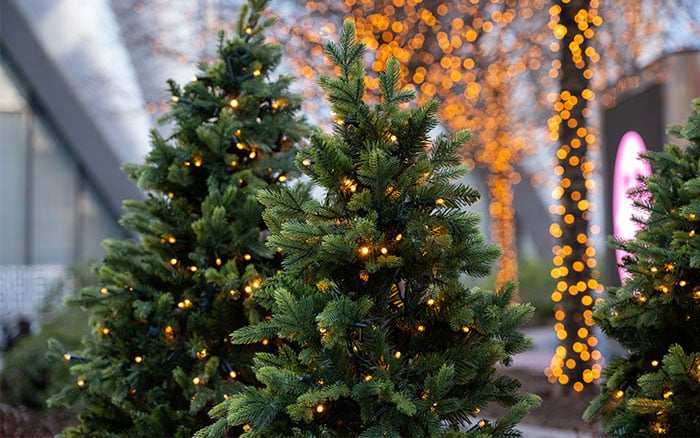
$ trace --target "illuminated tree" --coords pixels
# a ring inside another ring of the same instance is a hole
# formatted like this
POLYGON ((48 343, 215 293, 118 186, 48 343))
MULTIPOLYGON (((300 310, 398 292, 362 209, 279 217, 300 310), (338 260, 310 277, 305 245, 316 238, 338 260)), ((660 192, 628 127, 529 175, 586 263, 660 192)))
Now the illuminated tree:
POLYGON ((337 120, 333 134, 316 134, 297 157, 298 167, 326 192, 324 200, 303 202, 290 191, 265 191, 259 197, 267 207, 264 214, 271 231, 267 245, 282 250, 284 271, 274 282, 268 281, 258 300, 271 311, 271 320, 233 332, 231 342, 249 344, 278 335, 284 343, 277 354, 256 354, 255 372, 264 387, 248 387, 211 411, 217 422, 196 436, 222 436, 229 427, 242 426, 249 436, 456 436, 460 426, 470 430, 464 436, 516 436, 515 425, 539 399, 519 391, 519 381, 497 374, 496 363, 510 364, 512 355, 527 348, 530 340, 518 329, 532 315, 532 306, 511 303, 514 286, 511 282, 496 292, 464 287, 460 274, 485 275, 500 251, 486 242, 478 227, 478 217, 461 209, 479 198, 474 188, 452 182, 466 171, 457 153, 469 133, 442 134, 431 143, 428 136, 437 123, 437 100, 429 100, 420 107, 405 107, 415 99, 412 90, 401 90, 398 60, 389 60, 379 78, 379 104, 366 97, 362 57, 365 47, 355 39, 355 25, 346 21, 338 44, 327 44, 325 53, 337 68, 338 78, 321 78, 337 120), (479 411, 492 401, 510 408, 494 423, 479 418, 479 411))
POLYGON ((592 307, 595 295, 603 291, 597 280, 600 275, 596 269, 595 249, 589 236, 590 209, 589 192, 595 167, 589 155, 588 145, 593 144, 596 138, 587 131, 586 120, 591 110, 587 104, 595 96, 588 83, 594 73, 590 65, 597 60, 598 54, 588 41, 595 35, 594 28, 603 23, 601 18, 588 0, 561 1, 550 8, 550 27, 558 41, 555 47, 561 55, 558 63, 561 89, 554 105, 556 115, 549 120, 551 139, 558 139, 561 145, 556 154, 559 161, 554 172, 562 177, 553 195, 558 202, 556 212, 562 220, 551 225, 550 231, 559 241, 554 250, 554 268, 552 275, 558 282, 552 297, 555 304, 555 312, 557 337, 562 341, 546 373, 552 381, 570 385, 576 391, 582 391, 586 385, 600 376, 600 365, 595 362, 602 356, 597 348, 598 340, 592 332, 592 307))
POLYGON ((84 340, 82 351, 67 352, 54 342, 53 354, 68 361, 77 380, 51 399, 52 404, 80 405, 79 425, 64 431, 65 436, 189 436, 209 422, 207 410, 244 386, 257 383, 250 368, 253 352, 272 349, 265 340, 255 345, 231 345, 229 333, 266 317, 251 297, 262 281, 280 268, 280 259, 263 244, 268 230, 261 218, 262 206, 255 197, 258 191, 283 184, 293 168, 294 147, 306 129, 297 114, 301 98, 287 91, 292 77, 269 78, 281 57, 281 46, 266 42, 264 33, 274 22, 261 16, 267 0, 252 0, 241 9, 236 35, 226 41, 221 33, 218 49, 219 59, 210 66, 202 65, 200 74, 184 88, 170 82, 173 107, 167 118, 174 123, 172 137, 165 139, 156 130, 152 134, 152 148, 143 165, 129 164, 123 168, 148 195, 144 202, 125 202, 127 212, 120 223, 140 236, 140 240, 105 240, 106 256, 97 269, 101 285, 80 291, 70 302, 90 309, 92 334, 84 340))
POLYGON ((623 266, 629 275, 622 287, 610 289, 606 301, 596 306, 594 318, 604 332, 628 349, 627 356, 616 358, 604 371, 605 378, 599 394, 583 416, 588 422, 602 417, 605 432, 611 436, 696 436, 700 422, 700 347, 700 244, 698 221, 700 208, 700 98, 693 102, 694 109, 686 125, 668 128, 669 134, 687 141, 687 145, 668 144, 663 152, 651 152, 643 155, 653 169, 652 175, 644 179, 641 187, 629 193, 642 214, 634 219, 641 227, 635 238, 628 241, 610 241, 628 254, 623 259, 623 266))

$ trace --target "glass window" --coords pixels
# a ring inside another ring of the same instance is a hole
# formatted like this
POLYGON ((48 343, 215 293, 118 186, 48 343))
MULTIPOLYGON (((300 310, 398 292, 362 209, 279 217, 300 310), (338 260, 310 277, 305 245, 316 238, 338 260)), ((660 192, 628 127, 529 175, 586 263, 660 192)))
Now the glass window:
POLYGON ((0 265, 34 264, 64 264, 79 260, 96 259, 103 257, 101 241, 109 237, 124 237, 125 233, 118 224, 118 218, 113 215, 90 181, 86 178, 74 156, 42 113, 29 105, 28 93, 5 60, 0 57, 0 152, 3 157, 0 164, 0 265))
POLYGON ((26 102, 17 88, 13 84, 14 80, 0 57, 0 157, 0 207, 0 264, 10 265, 23 264, 25 260, 25 239, 26 225, 24 220, 26 205, 25 183, 27 131, 28 111, 26 102))

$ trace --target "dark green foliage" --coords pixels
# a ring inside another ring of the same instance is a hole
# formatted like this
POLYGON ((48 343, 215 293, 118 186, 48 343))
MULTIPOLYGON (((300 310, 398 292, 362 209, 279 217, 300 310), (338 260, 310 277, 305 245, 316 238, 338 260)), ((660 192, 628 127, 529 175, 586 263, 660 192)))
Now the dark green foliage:
POLYGON ((480 196, 474 189, 452 181, 466 172, 456 152, 469 137, 469 133, 442 134, 432 143, 427 136, 436 125, 437 101, 419 107, 403 108, 415 98, 412 92, 399 91, 399 64, 392 59, 380 80, 381 102, 373 106, 365 101, 365 74, 360 60, 365 48, 355 38, 354 24, 346 22, 339 43, 326 45, 327 54, 340 71, 340 77, 321 79, 338 122, 332 135, 317 133, 297 157, 297 166, 325 191, 325 199, 304 201, 289 191, 264 191, 259 194, 271 232, 267 245, 282 251, 284 272, 266 283, 258 296, 259 304, 271 311, 272 319, 232 333, 232 343, 253 344, 276 333, 284 344, 276 354, 257 354, 254 369, 263 387, 249 387, 212 410, 216 424, 196 434, 200 437, 219 437, 228 429, 243 426, 247 437, 306 436, 410 437, 456 435, 460 427, 473 429, 468 436, 518 436, 514 426, 539 399, 519 391, 520 383, 507 377, 497 377, 497 362, 508 366, 512 355, 527 349, 531 341, 517 329, 533 315, 531 306, 511 304, 514 285, 510 284, 497 292, 465 288, 460 281, 461 274, 486 275, 500 251, 485 242, 478 228, 478 216, 461 211, 480 196), (479 410, 492 401, 513 408, 494 424, 480 423, 479 410))
MULTIPOLYGON (((265 318, 265 312, 251 299, 263 280, 280 269, 280 259, 264 243, 268 230, 261 217, 263 208, 255 196, 259 190, 278 186, 292 173, 295 145, 307 130, 297 114, 301 98, 288 92, 290 77, 269 78, 281 57, 280 45, 264 42, 264 30, 273 23, 260 17, 267 0, 251 0, 241 11, 238 33, 226 41, 221 34, 218 59, 212 66, 202 66, 199 78, 183 87, 170 83, 174 104, 167 118, 175 128, 171 138, 166 139, 153 131, 151 151, 142 165, 124 165, 124 169, 148 195, 144 202, 128 201, 122 225, 140 235, 140 241, 109 240, 104 243, 107 254, 98 269, 101 285, 84 290, 70 301, 91 310, 92 333, 84 341, 82 351, 71 352, 71 371, 77 379, 50 400, 54 405, 84 403, 79 426, 65 431, 65 435, 118 436, 188 436, 210 422, 206 413, 212 406, 257 381, 250 367, 254 351, 271 351, 272 344, 232 345, 228 337, 232 331, 265 318)), ((64 353, 56 346, 56 355, 64 353)))
POLYGON ((628 356, 616 358, 604 371, 605 378, 599 395, 583 415, 588 422, 601 417, 606 432, 612 436, 696 436, 700 430, 700 331, 700 234, 700 182, 700 98, 693 101, 694 111, 684 126, 675 126, 668 129, 669 134, 689 141, 684 147, 668 144, 663 152, 651 152, 642 156, 651 164, 654 173, 643 181, 641 187, 631 193, 637 207, 647 215, 647 219, 637 218, 642 227, 634 239, 626 242, 611 240, 613 245, 630 253, 622 261, 630 276, 621 288, 611 288, 605 302, 596 306, 594 317, 604 332, 628 349, 628 356))

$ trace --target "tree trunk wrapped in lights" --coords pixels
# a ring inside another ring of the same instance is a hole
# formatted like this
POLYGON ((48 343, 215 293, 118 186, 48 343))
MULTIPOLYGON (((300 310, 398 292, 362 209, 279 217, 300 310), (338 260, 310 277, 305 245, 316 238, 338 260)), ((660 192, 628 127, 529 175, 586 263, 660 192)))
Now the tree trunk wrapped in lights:
POLYGON ((153 131, 152 148, 143 165, 126 164, 123 169, 149 194, 144 202, 128 201, 121 224, 142 236, 140 241, 106 240, 106 257, 97 268, 102 285, 82 291, 70 301, 90 310, 93 333, 85 340, 82 352, 65 352, 54 342, 52 354, 69 361, 77 382, 53 397, 50 403, 80 406, 79 425, 63 431, 66 436, 189 436, 210 422, 207 410, 248 384, 258 384, 250 367, 254 351, 273 351, 267 340, 253 345, 233 345, 229 339, 230 332, 266 317, 251 297, 265 278, 278 272, 281 260, 264 242, 268 230, 261 217, 263 207, 256 199, 257 191, 282 184, 293 170, 294 152, 307 128, 297 114, 302 99, 288 91, 291 77, 269 78, 281 58, 281 46, 265 42, 265 31, 274 22, 261 17, 267 0, 252 0, 242 8, 237 33, 229 40, 220 35, 218 60, 209 67, 201 66, 201 75, 182 88, 170 82, 174 105, 167 117, 175 130, 168 140, 153 131))
POLYGON ((667 145, 664 152, 650 152, 642 155, 652 166, 653 175, 642 179, 643 185, 629 193, 639 210, 649 216, 645 219, 635 218, 641 227, 635 238, 628 241, 612 241, 615 247, 627 252, 622 265, 630 275, 622 287, 609 289, 606 301, 596 306, 594 317, 605 333, 622 344, 630 353, 625 357, 617 357, 605 370, 601 393, 591 404, 583 416, 588 422, 602 417, 604 429, 610 436, 697 436, 700 426, 700 324, 700 199, 700 98, 693 102, 694 110, 685 126, 669 127, 668 134, 690 141, 687 146, 667 145))
POLYGON ((460 274, 487 275, 500 250, 486 243, 478 228, 478 216, 460 209, 478 200, 478 191, 452 181, 466 172, 457 153, 469 133, 441 134, 432 144, 427 136, 436 125, 437 100, 418 107, 405 108, 414 98, 413 92, 399 89, 399 61, 389 61, 379 80, 381 100, 373 105, 365 101, 366 76, 361 62, 365 46, 356 40, 354 23, 345 22, 338 44, 326 44, 326 52, 340 76, 321 80, 337 120, 333 134, 316 134, 297 157, 297 166, 325 191, 325 200, 305 202, 289 190, 261 192, 260 198, 267 207, 264 216, 272 233, 267 244, 283 253, 284 272, 264 286, 258 302, 271 311, 271 319, 233 332, 233 343, 254 344, 277 335, 284 344, 276 354, 256 354, 255 372, 263 387, 248 387, 211 411, 216 423, 198 433, 198 437, 222 436, 230 427, 243 427, 248 437, 283 436, 459 436, 517 436, 516 423, 539 401, 536 396, 520 392, 520 383, 511 377, 497 375, 497 364, 510 365, 512 355, 528 348, 531 342, 518 328, 532 316, 532 306, 510 303, 515 286, 511 283, 497 292, 464 287, 460 274), (480 417, 479 411, 492 401, 510 408, 494 423, 480 417))

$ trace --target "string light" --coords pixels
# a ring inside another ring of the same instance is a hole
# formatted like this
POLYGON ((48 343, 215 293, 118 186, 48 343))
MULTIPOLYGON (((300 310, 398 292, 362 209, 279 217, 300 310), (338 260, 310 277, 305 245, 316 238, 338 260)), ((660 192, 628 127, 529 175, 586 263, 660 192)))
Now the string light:
POLYGON ((102 295, 107 295, 108 293, 108 289, 106 287, 102 287, 100 291, 102 295))
POLYGON ((78 387, 83 387, 85 384, 85 380, 81 379, 78 379, 76 383, 78 387))
POLYGON ((370 251, 369 247, 365 246, 363 246, 359 248, 359 252, 362 256, 366 256, 368 255, 370 251))
POLYGON ((186 299, 178 303, 177 307, 181 309, 188 308, 192 307, 193 305, 192 301, 188 299, 186 299))
POLYGON ((63 355, 63 359, 67 361, 70 361, 72 356, 71 355, 70 353, 66 353, 63 355))
POLYGON ((325 406, 321 403, 320 403, 316 406, 315 410, 319 415, 325 411, 325 406))
POLYGON ((238 108, 240 103, 239 103, 238 99, 234 98, 229 101, 229 106, 234 109, 236 109, 238 108))
POLYGON ((110 333, 110 329, 106 327, 103 327, 101 331, 103 335, 108 335, 110 333))
POLYGON ((171 258, 169 261, 170 265, 174 266, 178 264, 178 260, 175 258, 171 258))
MULTIPOLYGON (((557 288, 550 296, 555 305, 555 333, 561 342, 544 373, 549 381, 565 385, 570 384, 576 393, 583 391, 585 386, 600 377, 599 364, 595 363, 603 357, 597 348, 598 341, 590 327, 594 325, 592 307, 597 301, 594 295, 603 293, 603 287, 598 281, 600 273, 597 269, 596 253, 588 234, 596 234, 599 227, 588 227, 589 221, 596 206, 586 198, 588 192, 594 185, 592 179, 596 164, 588 158, 586 152, 595 149, 596 137, 584 123, 590 112, 587 103, 595 99, 595 93, 585 86, 565 88, 549 97, 556 113, 548 121, 549 141, 559 141, 561 145, 556 153, 557 163, 553 173, 560 178, 558 186, 553 187, 552 196, 558 202, 550 207, 550 211, 562 219, 550 225, 550 233, 554 238, 565 240, 552 248, 554 268, 550 276, 557 281, 557 288), (583 188, 575 183, 582 180, 583 188)), ((549 27, 556 41, 550 48, 557 52, 561 51, 563 58, 554 60, 550 72, 550 78, 560 78, 564 63, 572 64, 576 69, 566 72, 585 84, 590 78, 590 66, 600 59, 594 49, 586 43, 594 34, 592 28, 603 24, 596 7, 591 1, 586 9, 581 9, 572 17, 576 25, 567 27, 562 22, 562 16, 570 5, 554 5, 549 10, 550 18, 549 27)), ((646 298, 641 294, 638 299, 643 302, 646 298)))
POLYGON ((203 382, 199 376, 197 376, 193 378, 192 381, 193 384, 198 385, 203 382))
POLYGON ((229 376, 231 379, 235 379, 237 377, 237 373, 233 370, 229 372, 229 376))
POLYGON ((141 356, 135 356, 134 358, 134 362, 138 364, 142 363, 143 359, 143 357, 141 356))

